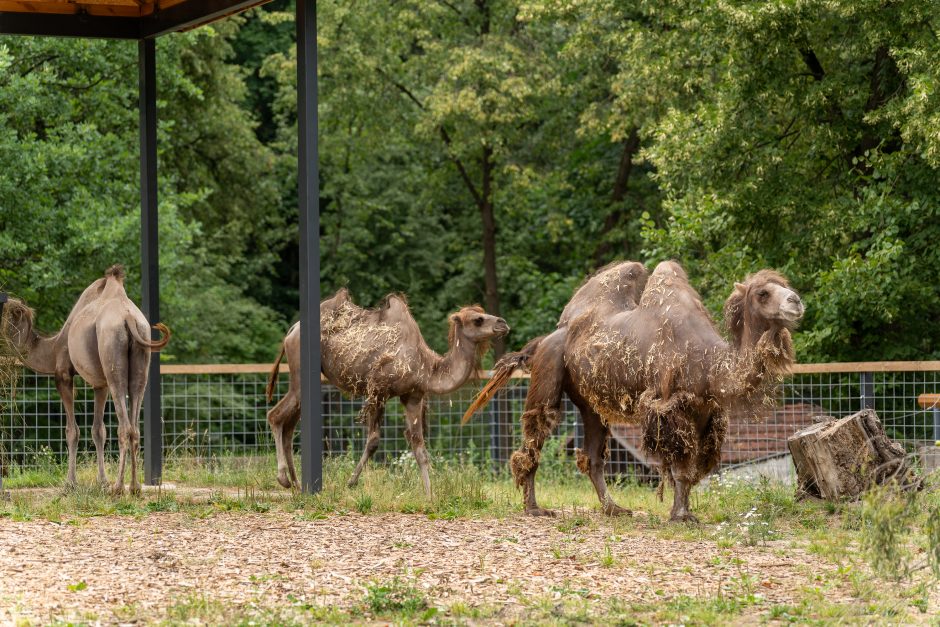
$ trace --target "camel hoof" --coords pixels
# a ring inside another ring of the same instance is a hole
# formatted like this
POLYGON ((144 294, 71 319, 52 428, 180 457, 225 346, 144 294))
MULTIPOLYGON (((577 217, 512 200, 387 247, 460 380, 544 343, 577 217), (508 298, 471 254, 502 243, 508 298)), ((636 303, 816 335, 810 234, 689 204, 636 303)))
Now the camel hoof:
POLYGON ((122 496, 124 493, 124 488, 123 484, 115 483, 111 488, 110 492, 114 496, 122 496))
POLYGON ((129 493, 138 496, 142 493, 142 489, 140 483, 132 485, 129 489, 129 493))
POLYGON ((348 488, 352 488, 356 487, 358 483, 358 479, 350 479, 346 484, 348 488))
POLYGON ((682 522, 698 524, 699 520, 696 516, 689 512, 685 512, 683 513, 673 514, 669 517, 671 522, 682 522))
POLYGON ((603 511, 605 515, 613 517, 616 516, 632 516, 633 514, 632 510, 625 508, 613 503, 609 503, 604 506, 603 511))
POLYGON ((525 508, 525 515, 529 516, 538 517, 556 517, 558 513, 553 510, 548 509, 540 507, 525 508))
POLYGON ((64 484, 63 488, 66 493, 70 493, 76 490, 78 486, 77 482, 73 479, 67 479, 64 484))
POLYGON ((277 478, 278 483, 284 488, 291 489, 293 486, 292 482, 288 479, 286 475, 279 474, 277 478))

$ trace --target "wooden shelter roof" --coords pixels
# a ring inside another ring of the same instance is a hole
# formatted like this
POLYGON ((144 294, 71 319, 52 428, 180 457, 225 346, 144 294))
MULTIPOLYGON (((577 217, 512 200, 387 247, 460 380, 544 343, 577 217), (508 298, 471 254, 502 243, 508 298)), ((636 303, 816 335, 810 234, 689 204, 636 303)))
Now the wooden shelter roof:
POLYGON ((152 38, 166 33, 187 29, 206 24, 263 3, 269 0, 0 0, 0 33, 119 38, 131 39, 152 38))

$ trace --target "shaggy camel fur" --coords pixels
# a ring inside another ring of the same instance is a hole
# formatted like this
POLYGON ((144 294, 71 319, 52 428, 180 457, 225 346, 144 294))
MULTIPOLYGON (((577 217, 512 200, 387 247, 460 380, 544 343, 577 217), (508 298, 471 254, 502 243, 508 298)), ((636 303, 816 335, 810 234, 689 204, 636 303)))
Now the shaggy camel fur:
POLYGON ((108 432, 103 418, 109 390, 112 397, 119 422, 119 442, 120 448, 119 477, 113 487, 115 493, 123 492, 124 463, 127 455, 131 454, 131 491, 140 490, 136 477, 136 460, 139 432, 136 425, 147 380, 151 351, 161 351, 169 342, 170 330, 161 323, 153 326, 164 336, 158 342, 149 341, 150 325, 134 303, 127 298, 123 285, 124 273, 122 266, 112 266, 103 278, 97 280, 84 290, 59 332, 52 336, 41 336, 34 330, 34 312, 19 300, 10 300, 3 333, 27 367, 38 373, 53 375, 66 412, 66 438, 69 455, 67 485, 76 485, 76 463, 79 434, 74 412, 74 375, 79 374, 94 389, 94 419, 92 434, 96 449, 99 483, 106 484, 103 454, 108 432), (128 415, 126 399, 129 392, 132 411, 128 415))
MULTIPOLYGON (((345 288, 320 304, 321 328, 322 373, 346 394, 366 397, 358 418, 367 426, 368 434, 364 451, 348 483, 350 487, 356 484, 363 469, 378 448, 386 401, 392 397, 400 397, 406 416, 405 433, 415 455, 426 494, 430 499, 429 457, 424 442, 428 394, 447 394, 459 388, 475 373, 491 339, 506 335, 510 329, 503 319, 486 314, 479 306, 464 307, 450 316, 449 352, 441 357, 427 346, 403 296, 395 294, 387 296, 383 305, 376 309, 363 309, 352 302, 345 288)), ((287 393, 268 414, 276 445, 278 461, 278 482, 286 488, 297 484, 292 455, 292 438, 300 413, 300 328, 298 322, 290 329, 272 370, 267 389, 268 399, 272 398, 281 360, 286 353, 290 366, 290 386, 287 393)))
POLYGON ((587 312, 569 321, 562 340, 549 336, 535 347, 528 347, 532 364, 532 385, 523 416, 524 444, 511 458, 512 472, 524 492, 526 512, 531 515, 552 514, 536 505, 534 480, 542 444, 558 423, 562 390, 569 395, 579 409, 585 426, 585 450, 576 452, 578 468, 590 476, 606 514, 629 513, 609 499, 604 475, 610 423, 635 422, 643 425, 643 448, 661 461, 661 473, 675 488, 671 520, 695 520, 688 507, 689 489, 717 465, 731 407, 753 408, 768 400, 769 390, 794 361, 790 330, 803 315, 803 304, 781 275, 766 269, 737 284, 725 307, 726 322, 733 340, 733 348, 721 338, 682 268, 676 262, 664 262, 652 273, 637 307, 613 313, 608 306, 600 314, 587 312))

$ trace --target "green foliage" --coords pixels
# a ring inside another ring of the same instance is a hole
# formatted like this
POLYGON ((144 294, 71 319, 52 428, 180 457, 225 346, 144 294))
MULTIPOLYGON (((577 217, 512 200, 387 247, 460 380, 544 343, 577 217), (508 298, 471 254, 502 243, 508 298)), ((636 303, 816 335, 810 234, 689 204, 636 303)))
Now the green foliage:
POLYGON ((873 488, 865 494, 861 511, 862 527, 862 546, 875 571, 884 576, 899 580, 906 579, 919 570, 930 569, 935 581, 940 581, 940 502, 934 494, 900 490, 896 485, 890 484, 873 488))
MULTIPOLYGON (((626 0, 467 0, 353 4, 329 0, 318 3, 322 283, 326 294, 345 284, 363 305, 374 305, 389 291, 405 291, 432 347, 444 349, 449 311, 484 299, 482 200, 493 206, 500 311, 513 327, 513 347, 554 327, 559 311, 586 272, 614 258, 680 259, 716 315, 734 280, 768 265, 787 273, 808 302, 807 316, 797 339, 800 360, 924 359, 940 356, 940 332, 932 320, 939 303, 940 192, 935 183, 940 165, 937 11, 923 2, 718 2, 626 0)), ((191 361, 267 361, 297 308, 296 175, 296 62, 291 1, 278 1, 193 32, 161 39, 158 48, 161 245, 163 316, 177 334, 164 358, 191 361)), ((80 290, 116 260, 138 277, 136 50, 127 42, 8 38, 0 48, 0 283, 37 307, 41 328, 60 324, 80 290)))

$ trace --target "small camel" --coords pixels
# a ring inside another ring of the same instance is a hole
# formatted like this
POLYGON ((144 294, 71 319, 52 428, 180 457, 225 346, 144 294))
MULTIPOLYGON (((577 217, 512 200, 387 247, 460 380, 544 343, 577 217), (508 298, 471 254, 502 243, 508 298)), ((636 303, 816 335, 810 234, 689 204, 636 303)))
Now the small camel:
MULTIPOLYGON (((344 288, 320 304, 321 328, 320 339, 322 355, 321 370, 330 382, 347 394, 366 398, 358 417, 368 430, 364 451, 347 485, 355 486, 368 461, 378 448, 386 403, 391 397, 399 397, 406 414, 405 434, 415 456, 427 498, 432 495, 429 474, 430 460, 424 441, 428 394, 447 394, 461 387, 477 370, 491 339, 504 336, 510 331, 504 319, 486 314, 479 306, 464 307, 449 317, 449 352, 442 357, 427 346, 402 294, 389 294, 379 309, 364 309, 354 304, 344 288)), ((267 414, 274 435, 278 462, 278 481, 285 489, 297 485, 292 452, 293 434, 300 415, 300 326, 297 322, 286 335, 267 384, 267 400, 272 400, 281 361, 286 354, 290 367, 290 384, 288 392, 267 414)))
POLYGON ((92 434, 96 449, 99 483, 106 484, 104 457, 107 429, 103 417, 109 390, 112 397, 119 422, 119 476, 111 491, 122 494, 126 455, 131 455, 131 490, 136 493, 141 489, 136 478, 136 460, 139 435, 137 420, 147 382, 151 351, 160 351, 169 343, 170 331, 162 322, 153 326, 163 337, 156 342, 145 339, 150 333, 150 326, 140 310, 127 297, 123 287, 124 271, 121 266, 111 266, 103 277, 84 290, 60 331, 52 336, 41 336, 34 330, 34 312, 21 301, 13 299, 9 302, 3 333, 26 366, 38 373, 53 375, 67 415, 66 438, 69 455, 67 485, 76 486, 76 465, 79 434, 74 412, 74 375, 79 374, 94 389, 94 419, 92 434), (128 414, 126 399, 129 393, 132 414, 128 414))
MULTIPOLYGON (((567 393, 580 411, 585 427, 585 450, 577 451, 577 467, 590 477, 606 514, 629 514, 608 495, 603 469, 608 457, 609 425, 620 422, 638 423, 644 428, 643 448, 661 461, 661 475, 675 487, 671 520, 694 521, 688 502, 690 489, 717 464, 731 408, 751 408, 768 401, 767 392, 794 361, 790 331, 803 315, 803 303, 780 274, 766 269, 737 284, 725 307, 725 319, 733 343, 722 339, 683 270, 676 262, 663 262, 651 274, 637 306, 615 311, 616 307, 583 308, 577 316, 568 319, 562 340, 552 341, 556 333, 530 342, 522 352, 506 356, 496 369, 531 365, 532 378, 523 416, 524 445, 511 458, 511 470, 523 491, 527 515, 552 515, 536 503, 534 479, 543 443, 559 421, 562 392, 567 393)), ((496 390, 484 390, 471 409, 486 403, 496 390)))

